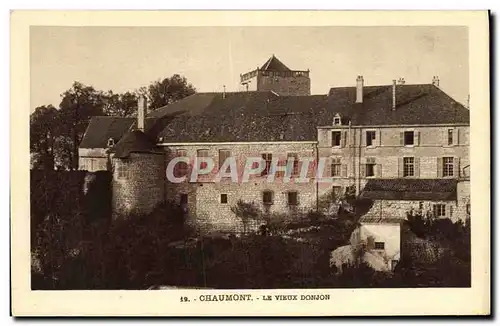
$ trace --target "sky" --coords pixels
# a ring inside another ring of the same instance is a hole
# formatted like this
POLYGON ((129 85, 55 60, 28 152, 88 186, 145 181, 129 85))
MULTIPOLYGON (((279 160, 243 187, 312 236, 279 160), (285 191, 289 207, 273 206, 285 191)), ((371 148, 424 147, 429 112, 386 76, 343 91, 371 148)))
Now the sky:
POLYGON ((30 28, 30 59, 31 111, 39 106, 51 104, 58 108, 61 94, 76 80, 100 90, 117 92, 132 91, 153 81, 177 74, 183 75, 201 92, 211 92, 222 91, 225 84, 227 91, 243 90, 239 84, 239 75, 255 69, 263 64, 273 54, 292 70, 310 70, 311 94, 327 94, 330 87, 341 86, 355 86, 356 77, 362 74, 366 86, 391 84, 393 79, 404 78, 407 84, 431 83, 433 75, 439 76, 441 89, 460 103, 466 104, 469 92, 468 33, 467 27, 287 27, 55 27, 39 26, 30 28))

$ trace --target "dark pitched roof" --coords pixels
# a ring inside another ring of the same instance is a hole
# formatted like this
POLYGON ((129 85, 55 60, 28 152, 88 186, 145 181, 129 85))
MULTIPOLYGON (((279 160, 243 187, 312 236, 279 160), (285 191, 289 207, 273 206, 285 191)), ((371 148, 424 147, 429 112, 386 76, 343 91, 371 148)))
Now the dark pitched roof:
POLYGON ((456 192, 457 184, 457 180, 453 179, 369 179, 361 193, 361 197, 376 200, 418 200, 447 201, 456 200, 457 196, 456 192))
POLYGON ((124 158, 128 157, 132 153, 151 153, 156 152, 156 141, 148 136, 143 132, 139 130, 134 130, 132 131, 128 131, 121 139, 112 149, 112 152, 115 152, 114 157, 120 158, 124 158))
POLYGON ((96 116, 91 118, 89 124, 80 144, 80 148, 106 148, 108 139, 113 138, 116 144, 126 132, 128 131, 135 120, 134 118, 111 117, 105 116, 96 116))
POLYGON ((363 98, 363 103, 355 104, 355 87, 351 87, 347 90, 337 89, 330 90, 330 95, 334 96, 339 93, 346 92, 343 96, 348 96, 352 106, 352 123, 355 125, 390 125, 413 124, 435 124, 458 123, 469 123, 469 110, 459 103, 454 100, 436 86, 429 84, 424 84, 406 85, 396 85, 396 105, 395 110, 392 110, 392 85, 384 86, 372 86, 364 87, 363 98))
POLYGON ((287 66, 283 64, 280 60, 273 55, 272 55, 260 69, 261 70, 266 71, 270 71, 287 72, 291 71, 287 66))
MULTIPOLYGON (((127 117, 93 116, 90 121, 86 131, 80 144, 80 148, 106 148, 108 140, 112 138, 116 144, 127 131, 133 130, 137 124, 137 118, 127 117)), ((147 133, 153 137, 161 131, 164 127, 159 124, 160 119, 152 118, 147 118, 145 124, 146 133, 147 133)))
MULTIPOLYGON (((253 141, 317 141, 317 126, 330 126, 336 113, 340 113, 345 121, 350 118, 352 125, 382 125, 425 124, 469 123, 469 110, 455 101, 434 85, 405 85, 397 85, 397 107, 392 111, 392 86, 364 86, 363 104, 355 104, 356 91, 355 87, 345 87, 331 88, 328 95, 296 96, 280 96, 272 92, 249 92, 219 93, 197 93, 151 112, 148 116, 145 132, 152 137, 162 137, 162 142, 220 142, 253 141)), ((115 142, 136 123, 134 118, 93 117, 81 144, 81 148, 104 148, 110 137, 117 138, 115 142)))
POLYGON ((223 95, 219 93, 205 94, 196 94, 177 103, 176 106, 183 107, 183 101, 189 102, 190 106, 181 114, 177 114, 158 136, 163 138, 163 142, 177 142, 268 141, 311 141, 316 139, 316 126, 321 123, 323 115, 331 115, 327 111, 327 95, 307 96, 279 96, 270 92, 236 92, 223 95))

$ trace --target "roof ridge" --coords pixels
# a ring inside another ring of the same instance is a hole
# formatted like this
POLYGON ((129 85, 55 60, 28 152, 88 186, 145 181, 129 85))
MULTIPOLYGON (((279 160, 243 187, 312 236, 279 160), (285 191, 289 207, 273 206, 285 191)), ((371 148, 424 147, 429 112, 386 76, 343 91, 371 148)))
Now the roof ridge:
POLYGON ((279 71, 291 71, 291 69, 289 68, 273 54, 260 69, 261 70, 265 71, 269 70, 272 71, 272 70, 279 71), (272 68, 271 64, 273 64, 272 68))

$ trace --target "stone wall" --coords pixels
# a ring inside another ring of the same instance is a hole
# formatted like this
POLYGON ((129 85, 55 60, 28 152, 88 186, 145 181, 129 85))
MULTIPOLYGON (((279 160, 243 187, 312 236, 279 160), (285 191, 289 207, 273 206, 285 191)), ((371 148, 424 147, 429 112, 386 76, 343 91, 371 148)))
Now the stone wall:
POLYGON ((310 78, 308 72, 302 72, 298 71, 283 73, 267 71, 254 71, 251 78, 247 78, 241 82, 241 91, 273 91, 284 96, 308 96, 311 94, 310 89, 310 78))
POLYGON ((80 148, 79 151, 79 170, 89 171, 90 172, 103 171, 107 171, 109 168, 109 162, 108 155, 105 148, 84 149, 80 148))
MULTIPOLYGON (((265 176, 253 175, 244 184, 242 179, 245 164, 247 157, 260 157, 264 153, 271 153, 274 159, 279 159, 280 165, 285 164, 288 152, 297 154, 298 158, 305 157, 316 158, 316 146, 314 142, 280 142, 275 143, 251 143, 231 144, 227 143, 215 144, 193 144, 173 145, 165 147, 165 151, 169 153, 166 157, 166 165, 176 154, 178 150, 184 150, 191 159, 191 164, 195 164, 194 158, 199 150, 206 150, 215 163, 214 169, 209 174, 198 179, 198 183, 187 180, 181 183, 166 182, 166 199, 179 204, 182 194, 187 194, 188 198, 187 208, 189 212, 187 219, 190 224, 201 229, 220 229, 234 231, 242 230, 241 220, 230 210, 240 200, 247 202, 254 202, 259 209, 270 214, 279 214, 284 213, 293 217, 295 212, 307 211, 316 207, 317 191, 314 179, 310 179, 307 183, 298 183, 296 177, 292 177, 289 182, 285 182, 282 177, 276 177, 272 183, 265 176), (218 170, 219 158, 219 150, 230 150, 232 156, 236 158, 237 180, 222 178, 219 183, 214 181, 218 170), (273 195, 273 204, 268 206, 263 205, 263 191, 271 191, 273 195), (297 192, 298 205, 291 207, 288 203, 288 194, 291 190, 297 192), (221 203, 221 195, 227 195, 227 203, 221 203)), ((312 163, 307 174, 309 178, 314 175, 314 166, 312 163)), ((299 170, 303 167, 299 166, 299 170)))
POLYGON ((310 96, 310 78, 306 76, 291 76, 287 77, 279 76, 267 76, 259 75, 257 79, 258 87, 257 85, 257 90, 262 91, 273 91, 281 95, 286 96, 290 95, 295 96, 310 96))
POLYGON ((459 201, 413 201, 391 200, 375 200, 372 207, 365 216, 367 217, 388 218, 406 218, 408 212, 413 211, 417 213, 423 212, 424 215, 428 213, 432 214, 434 204, 444 204, 446 213, 445 218, 449 218, 453 221, 464 220, 466 219, 465 210, 465 206, 460 207, 459 201))
POLYGON ((455 164, 454 179, 462 176, 464 167, 469 166, 469 126, 448 125, 448 126, 415 126, 408 128, 401 126, 393 127, 357 128, 345 126, 325 126, 318 128, 318 151, 320 157, 338 158, 345 167, 346 175, 356 186, 358 194, 362 189, 367 179, 365 167, 368 158, 372 158, 376 164, 374 178, 397 178, 402 177, 402 157, 409 156, 415 158, 415 178, 442 178, 443 176, 438 174, 438 158, 447 157, 454 157, 455 164), (400 145, 401 132, 407 131, 415 131, 415 144, 411 146, 400 145), (332 146, 332 131, 339 131, 343 134, 340 146, 332 146), (366 146, 366 131, 374 131, 376 136, 372 146, 366 146), (447 130, 452 130, 454 137, 454 143, 448 146, 447 130))
POLYGON ((125 159, 113 158, 112 162, 113 166, 113 188, 112 205, 115 218, 121 215, 126 215, 131 213, 148 214, 159 204, 165 201, 164 154, 131 153, 129 157, 125 159))
POLYGON ((465 219, 470 218, 471 201, 470 190, 470 180, 459 180, 457 187, 457 214, 461 219, 465 219))

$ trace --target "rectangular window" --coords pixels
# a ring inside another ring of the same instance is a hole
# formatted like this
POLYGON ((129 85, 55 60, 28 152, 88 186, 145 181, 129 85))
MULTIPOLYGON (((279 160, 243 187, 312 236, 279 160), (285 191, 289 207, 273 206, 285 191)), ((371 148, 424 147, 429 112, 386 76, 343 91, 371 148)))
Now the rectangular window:
POLYGON ((117 171, 118 179, 127 179, 129 178, 128 171, 129 173, 128 167, 123 163, 119 163, 121 164, 117 165, 117 171))
POLYGON ((405 131, 404 134, 404 144, 405 146, 414 145, 414 132, 412 131, 405 131))
MULTIPOLYGON (((201 150, 197 150, 197 158, 207 158, 209 155, 208 150, 204 149, 199 149, 201 150)), ((197 164, 199 169, 205 169, 207 166, 207 162, 205 161, 201 161, 197 164)))
POLYGON ((454 166, 454 161, 453 157, 443 157, 443 176, 446 177, 451 177, 453 176, 454 166))
POLYGON ((340 158, 332 158, 331 171, 331 177, 340 177, 341 175, 341 163, 340 158))
POLYGON ((228 202, 228 195, 226 194, 221 194, 220 197, 220 203, 225 204, 228 202))
POLYGON ((375 158, 371 157, 367 158, 366 157, 365 172, 365 176, 368 177, 374 177, 375 175, 375 170, 376 166, 375 162, 375 158))
POLYGON ((453 129, 448 129, 448 145, 453 145, 453 129))
POLYGON ((403 160, 403 177, 413 177, 414 175, 415 170, 414 163, 414 158, 412 157, 404 157, 403 160))
POLYGON ((332 134, 332 147, 340 147, 341 145, 341 132, 339 131, 333 131, 332 134))
POLYGON ((298 193, 294 191, 290 191, 289 193, 288 191, 288 205, 292 206, 296 206, 298 203, 298 193))
POLYGON ((180 197, 180 205, 186 205, 188 202, 188 194, 181 194, 180 197))
POLYGON ((288 174, 289 175, 294 176, 299 175, 299 164, 298 155, 295 153, 288 153, 287 156, 287 167, 288 165, 288 161, 293 161, 292 168, 291 172, 290 170, 288 174))
MULTIPOLYGON (((182 177, 187 175, 188 171, 188 163, 183 161, 182 162, 178 162, 175 166, 174 171, 174 173, 177 178, 182 177)), ((177 151, 176 156, 178 157, 182 157, 187 158, 187 151, 182 149, 178 150, 177 151)))
MULTIPOLYGON (((227 158, 231 156, 231 154, 230 150, 225 150, 219 150, 219 169, 220 169, 226 160, 227 158)), ((225 172, 224 170, 223 172, 225 172)))
POLYGON ((374 245, 374 249, 380 250, 384 250, 385 248, 385 243, 383 242, 375 242, 374 245))
POLYGON ((366 131, 366 145, 367 147, 372 146, 375 144, 375 139, 376 135, 375 131, 366 131))
POLYGON ((419 203, 419 210, 422 211, 424 206, 424 204, 421 200, 419 203))
POLYGON ((264 153, 263 155, 262 153, 262 158, 265 162, 265 167, 263 171, 261 172, 261 176, 264 176, 269 174, 270 172, 272 160, 272 154, 268 153, 264 153))
POLYGON ((366 177, 374 177, 375 175, 375 164, 366 164, 366 177))
POLYGON ((445 204, 434 204, 433 207, 433 213, 434 217, 445 217, 446 215, 446 208, 445 204))
POLYGON ((273 204, 273 192, 271 191, 264 191, 263 194, 263 204, 265 205, 269 205, 273 204))

